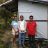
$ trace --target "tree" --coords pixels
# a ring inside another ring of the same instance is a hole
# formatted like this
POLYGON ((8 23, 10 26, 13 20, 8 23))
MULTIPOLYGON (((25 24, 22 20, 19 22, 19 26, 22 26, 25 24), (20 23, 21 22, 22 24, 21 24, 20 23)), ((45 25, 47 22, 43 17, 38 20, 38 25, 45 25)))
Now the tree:
POLYGON ((4 20, 5 18, 5 25, 6 29, 8 25, 8 23, 7 23, 10 18, 11 18, 12 14, 12 13, 8 11, 4 8, 0 8, 0 15, 4 20))

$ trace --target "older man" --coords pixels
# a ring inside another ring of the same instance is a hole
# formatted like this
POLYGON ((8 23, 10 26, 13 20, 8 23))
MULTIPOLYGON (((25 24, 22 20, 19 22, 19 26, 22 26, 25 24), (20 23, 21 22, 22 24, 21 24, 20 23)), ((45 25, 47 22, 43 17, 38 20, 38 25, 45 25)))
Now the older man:
POLYGON ((18 33, 18 27, 17 16, 13 16, 12 18, 12 22, 11 23, 12 29, 13 41, 13 45, 16 44, 16 36, 18 33))

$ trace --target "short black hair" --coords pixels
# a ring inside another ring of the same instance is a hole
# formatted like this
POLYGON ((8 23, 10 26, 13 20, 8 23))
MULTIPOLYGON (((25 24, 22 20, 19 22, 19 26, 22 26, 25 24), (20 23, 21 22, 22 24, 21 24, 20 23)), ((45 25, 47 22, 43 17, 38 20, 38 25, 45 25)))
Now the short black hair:
POLYGON ((12 17, 16 17, 18 16, 14 16, 12 17))
POLYGON ((30 15, 29 18, 32 17, 33 19, 33 15, 30 15))

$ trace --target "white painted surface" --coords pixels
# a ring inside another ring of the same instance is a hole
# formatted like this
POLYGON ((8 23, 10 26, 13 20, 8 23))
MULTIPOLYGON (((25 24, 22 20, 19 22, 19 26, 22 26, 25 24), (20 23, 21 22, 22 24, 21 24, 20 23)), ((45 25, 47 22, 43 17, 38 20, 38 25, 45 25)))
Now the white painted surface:
MULTIPOLYGON (((34 16, 34 20, 47 20, 47 6, 44 5, 41 5, 41 4, 33 4, 31 2, 22 2, 20 1, 18 2, 18 12, 19 12, 19 17, 20 15, 23 15, 25 20, 29 20, 29 16, 32 15, 34 16)), ((47 38, 47 22, 37 22, 37 30, 39 32, 39 34, 38 34, 39 36, 38 37, 40 36, 41 39, 43 37, 43 38, 47 38), (41 33, 41 34, 40 33, 41 33), (40 35, 39 34, 40 34, 40 35)))
POLYGON ((38 34, 37 34, 39 38, 46 38, 47 39, 48 38, 47 35, 47 23, 45 22, 37 22, 37 28, 38 34))
POLYGON ((18 10, 20 14, 18 15, 23 15, 27 17, 24 19, 28 19, 28 17, 32 14, 34 17, 34 19, 39 20, 46 20, 47 18, 47 10, 46 6, 39 4, 33 4, 30 2, 19 2, 18 6, 18 10))

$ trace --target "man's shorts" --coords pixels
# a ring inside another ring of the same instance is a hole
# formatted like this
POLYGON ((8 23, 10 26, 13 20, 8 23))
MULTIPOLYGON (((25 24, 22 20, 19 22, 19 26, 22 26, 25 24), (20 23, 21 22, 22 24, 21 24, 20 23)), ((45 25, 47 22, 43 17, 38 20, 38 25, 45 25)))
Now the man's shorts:
POLYGON ((15 35, 15 32, 13 28, 12 29, 12 35, 15 35))
POLYGON ((12 27, 12 35, 18 35, 18 31, 15 31, 12 27))

